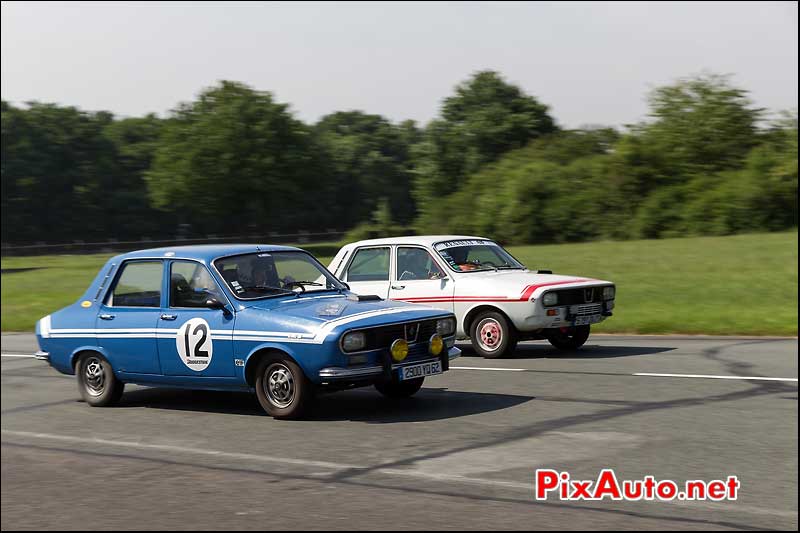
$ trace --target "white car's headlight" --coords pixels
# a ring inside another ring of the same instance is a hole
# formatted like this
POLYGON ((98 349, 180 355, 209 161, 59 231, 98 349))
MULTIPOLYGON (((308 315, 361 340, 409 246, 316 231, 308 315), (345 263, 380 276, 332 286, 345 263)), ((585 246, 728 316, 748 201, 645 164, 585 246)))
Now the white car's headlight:
POLYGON ((456 326, 456 322, 455 318, 451 317, 449 318, 441 319, 437 320, 436 326, 436 330, 438 334, 442 337, 447 337, 453 335, 455 332, 456 326))
POLYGON ((606 300, 610 300, 615 298, 615 287, 613 286, 608 286, 603 288, 603 299, 606 300))
POLYGON ((548 306, 552 306, 558 304, 558 294, 554 292, 545 293, 542 300, 543 301, 543 305, 548 306))
POLYGON ((366 343, 366 338, 364 332, 352 332, 344 335, 342 339, 342 349, 346 352, 352 352, 361 350, 365 347, 366 343))

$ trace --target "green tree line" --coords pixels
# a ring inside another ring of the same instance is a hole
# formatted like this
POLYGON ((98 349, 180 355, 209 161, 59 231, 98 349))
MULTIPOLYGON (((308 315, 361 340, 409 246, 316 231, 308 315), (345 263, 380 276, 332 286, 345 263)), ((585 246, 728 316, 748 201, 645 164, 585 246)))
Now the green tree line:
POLYGON ((547 106, 490 70, 473 74, 443 100, 438 117, 422 127, 411 120, 396 124, 383 117, 357 111, 335 112, 307 125, 269 93, 226 80, 201 92, 194 101, 178 105, 167 117, 115 118, 113 114, 33 102, 21 107, 2 101, 2 243, 59 242, 174 238, 180 227, 185 236, 268 235, 273 232, 348 230, 350 239, 410 232, 483 234, 510 243, 562 242, 571 240, 650 238, 779 230, 797 226, 797 116, 792 114, 765 124, 765 111, 754 106, 743 89, 733 86, 728 78, 705 73, 651 91, 647 121, 621 129, 603 128, 561 129, 547 106))

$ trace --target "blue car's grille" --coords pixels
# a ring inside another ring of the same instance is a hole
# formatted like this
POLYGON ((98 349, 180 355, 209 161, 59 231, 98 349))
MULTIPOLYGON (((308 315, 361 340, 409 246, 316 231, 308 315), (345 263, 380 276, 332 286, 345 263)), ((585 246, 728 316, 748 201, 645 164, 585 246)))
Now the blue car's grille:
POLYGON ((428 345, 428 341, 432 335, 436 332, 436 319, 432 320, 418 321, 384 326, 362 330, 366 336, 366 344, 364 351, 383 349, 389 349, 392 343, 398 339, 405 339, 409 344, 409 357, 415 356, 421 349, 421 353, 427 354, 428 345))

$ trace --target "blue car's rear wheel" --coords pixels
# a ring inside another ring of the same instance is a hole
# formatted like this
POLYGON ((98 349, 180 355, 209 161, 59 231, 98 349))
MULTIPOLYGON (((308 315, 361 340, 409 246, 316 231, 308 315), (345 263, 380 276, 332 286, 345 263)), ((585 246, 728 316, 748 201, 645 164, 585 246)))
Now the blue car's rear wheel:
POLYGON ((287 358, 266 358, 260 362, 256 372, 255 389, 260 405, 270 415, 279 419, 293 419, 303 417, 313 399, 314 387, 297 364, 287 358))
POLYGON ((123 394, 124 384, 117 379, 109 362, 99 353, 90 352, 82 355, 76 365, 76 373, 82 398, 91 406, 108 406, 117 403, 123 394))

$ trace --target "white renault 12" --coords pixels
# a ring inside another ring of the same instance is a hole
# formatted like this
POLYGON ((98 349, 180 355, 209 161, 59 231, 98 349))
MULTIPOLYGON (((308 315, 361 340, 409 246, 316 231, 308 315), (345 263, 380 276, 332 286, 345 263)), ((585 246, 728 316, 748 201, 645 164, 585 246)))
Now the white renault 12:
POLYGON ((330 264, 330 270, 356 293, 377 295, 382 298, 429 305, 454 312, 458 321, 457 338, 469 338, 476 352, 486 358, 497 358, 511 353, 519 340, 547 339, 557 349, 572 350, 581 347, 589 336, 591 324, 599 323, 612 315, 615 303, 615 286, 612 282, 580 277, 558 275, 546 270, 531 271, 498 244, 486 238, 467 236, 411 236, 360 241, 343 246, 330 264))

